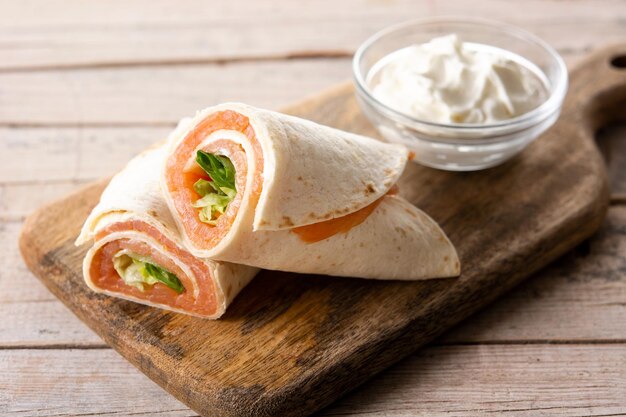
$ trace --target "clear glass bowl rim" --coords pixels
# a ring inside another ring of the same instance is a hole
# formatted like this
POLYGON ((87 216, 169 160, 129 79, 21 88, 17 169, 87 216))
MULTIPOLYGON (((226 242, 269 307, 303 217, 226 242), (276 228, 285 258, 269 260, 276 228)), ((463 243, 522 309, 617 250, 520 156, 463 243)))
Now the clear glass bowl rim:
POLYGON ((363 42, 354 55, 352 63, 353 76, 357 87, 367 100, 373 105, 395 119, 399 120, 408 125, 420 125, 453 131, 490 130, 498 131, 503 130, 520 130, 537 123, 553 114, 554 112, 559 111, 566 93, 568 84, 568 74, 566 65, 562 58, 554 48, 537 36, 516 26, 487 19, 450 16, 435 17, 415 19, 399 23, 378 31, 363 42), (378 100, 371 92, 360 69, 360 63, 368 49, 384 38, 396 32, 412 26, 418 27, 431 24, 453 24, 470 25, 503 31, 544 49, 555 62, 558 69, 555 86, 550 85, 550 96, 541 105, 530 111, 517 117, 503 121, 485 124, 451 123, 439 123, 418 119, 392 108, 378 100))

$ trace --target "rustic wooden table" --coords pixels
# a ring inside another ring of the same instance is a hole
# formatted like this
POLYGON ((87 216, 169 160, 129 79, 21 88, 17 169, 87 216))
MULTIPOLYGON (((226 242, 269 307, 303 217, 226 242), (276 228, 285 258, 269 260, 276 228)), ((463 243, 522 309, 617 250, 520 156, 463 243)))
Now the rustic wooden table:
MULTIPOLYGON (((570 66, 595 47, 626 39, 626 2, 613 0, 531 0, 515 4, 503 0, 455 1, 311 0, 291 1, 126 1, 34 1, 0 2, 0 249, 3 253, 0 273, 0 416, 132 415, 187 416, 195 414, 114 353, 27 272, 16 247, 22 221, 31 210, 92 180, 114 173, 132 156, 170 130, 177 119, 215 102, 236 100, 274 109, 350 77, 350 56, 361 41, 376 30, 407 18, 449 14, 488 17, 522 26, 542 36, 560 51, 570 66)), ((477 414, 595 416, 626 415, 626 125, 617 125, 605 130, 598 139, 610 162, 613 196, 605 226, 596 236, 486 310, 320 413, 327 416, 473 415, 477 414)))

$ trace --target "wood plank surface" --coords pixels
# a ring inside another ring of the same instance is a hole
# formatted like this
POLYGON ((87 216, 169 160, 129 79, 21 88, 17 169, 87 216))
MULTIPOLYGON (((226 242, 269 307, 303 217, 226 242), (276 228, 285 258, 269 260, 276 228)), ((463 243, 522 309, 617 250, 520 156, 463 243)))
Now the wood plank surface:
MULTIPOLYGON (((542 415, 570 417, 622 415, 626 413, 623 394, 626 390, 626 355, 622 345, 605 344, 591 345, 552 345, 549 350, 542 345, 522 345, 500 346, 439 346, 426 348, 384 372, 375 380, 316 415, 331 417, 348 416, 371 417, 459 416, 500 415, 521 417, 542 415)), ((144 414, 165 417, 195 416, 195 414, 133 368, 113 350, 53 350, 0 350, 0 363, 5 375, 0 385, 0 412, 4 417, 40 416, 71 416, 84 415, 111 416, 144 414)))
POLYGON ((30 1, 0 3, 0 34, 3 40, 0 46, 0 68, 15 69, 152 64, 275 59, 303 56, 348 56, 372 33, 398 21, 440 15, 486 17, 520 25, 542 36, 568 58, 577 57, 601 45, 622 40, 626 5, 623 0, 568 1, 566 6, 559 0, 529 0, 512 14, 510 3, 505 0, 484 0, 473 2, 434 0, 419 2, 408 0, 385 1, 351 0, 338 2, 330 0, 308 0, 292 2, 234 0, 218 4, 196 0, 170 2, 166 0, 129 2, 122 0, 86 3, 79 0, 30 1))
POLYGON ((4 372, 0 384, 0 414, 4 417, 44 416, 49 417, 98 415, 98 416, 118 416, 141 415, 168 417, 194 416, 196 414, 139 373, 114 351, 109 349, 54 349, 46 350, 13 349, 0 351, 0 368, 4 372), (69 403, 73 404, 71 410, 65 406, 69 403))
POLYGON ((535 342, 540 343, 618 341, 626 342, 626 206, 611 206, 603 226, 595 236, 537 274, 517 289, 457 328, 453 329, 441 338, 437 343, 482 343, 535 342))
POLYGON ((321 414, 328 416, 343 416, 348 415, 372 417, 395 416, 401 417, 418 416, 468 416, 491 415, 526 416, 548 415, 553 416, 599 416, 622 415, 626 414, 626 406, 621 398, 626 390, 626 355, 622 345, 554 345, 549 351, 538 345, 512 345, 505 349, 499 346, 455 346, 426 348, 379 376, 382 384, 371 383, 321 414))
MULTIPOLYGON (((555 342, 572 343, 607 341, 620 341, 626 339, 626 276, 623 272, 626 267, 626 229, 626 206, 613 206, 609 210, 605 223, 597 235, 524 283, 517 289, 458 327, 450 330, 436 344, 462 344, 526 342, 541 343, 555 342)), ((21 227, 19 223, 12 223, 0 233, 0 249, 8 259, 9 271, 0 271, 0 286, 10 288, 16 276, 23 277, 24 285, 18 286, 10 293, 0 293, 0 315, 33 318, 29 320, 8 320, 0 322, 0 348, 20 346, 45 347, 64 345, 71 346, 102 346, 102 341, 71 313, 29 273, 18 257, 18 251, 15 244, 21 227)))
MULTIPOLYGON (((598 140, 601 149, 607 162, 611 189, 611 199, 616 203, 626 203, 626 124, 622 123, 614 123, 599 131, 598 140)), ((626 119, 626 111, 622 116, 626 119)))
POLYGON ((31 213, 37 208, 43 205, 70 193, 71 192, 77 190, 89 180, 84 179, 82 180, 71 180, 56 182, 36 181, 25 183, 0 185, 0 224, 20 222, 24 219, 27 214, 31 213))
MULTIPOLYGON (((247 63, 272 61, 272 74, 297 90, 300 77, 318 78, 309 82, 313 91, 350 75, 293 70, 319 58, 338 66, 349 65, 349 55, 364 38, 386 25, 414 17, 448 14, 486 17, 517 24, 540 35, 558 49, 570 65, 592 49, 623 38, 626 30, 624 1, 595 0, 532 0, 519 7, 504 0, 452 1, 367 0, 286 2, 275 0, 264 2, 239 0, 220 2, 121 1, 27 0, 18 2, 0 2, 0 71, 9 76, 0 83, 0 157, 0 249, 3 253, 0 284, 12 290, 1 293, 0 314, 8 318, 0 327, 0 415, 75 415, 81 412, 97 415, 193 415, 177 402, 115 354, 102 350, 100 340, 70 313, 26 270, 17 252, 16 241, 22 218, 34 209, 81 186, 86 181, 115 172, 154 133, 167 132, 178 115, 168 112, 169 102, 160 96, 192 96, 195 102, 202 101, 188 83, 206 79, 205 74, 189 75, 176 85, 184 92, 178 95, 148 81, 133 91, 129 83, 162 67, 187 67, 201 74, 208 70, 221 77, 220 65, 228 63, 227 81, 209 87, 206 100, 221 98, 247 100, 276 108, 309 91, 267 93, 265 86, 251 81, 247 63), (98 375, 101 362, 112 363, 109 381, 95 378, 90 390, 82 390, 84 378, 70 378, 38 384, 39 376, 55 367, 71 376, 73 362, 87 373, 98 375), (90 94, 94 97, 80 102, 91 105, 87 119, 59 85, 71 86, 77 94, 90 94), (130 100, 138 120, 115 113, 118 125, 107 125, 107 110, 123 108, 130 100), (135 108, 144 104, 132 95, 151 97, 152 113, 140 113, 135 108), (99 152, 84 152, 79 165, 76 146, 82 139, 99 152), (83 361, 82 349, 54 350, 69 346, 100 349, 83 361), (102 77, 113 79, 112 92, 96 80, 102 77), (7 369, 20 369, 28 378, 15 378, 7 369), (44 168, 44 176, 32 169, 35 161, 44 168), (157 120, 163 105, 168 120, 157 120), (145 393, 154 394, 155 401, 145 402, 145 393), (62 115, 61 120, 46 116, 46 112, 62 115), (146 125, 146 120, 156 120, 157 126, 146 125), (122 383, 128 387, 122 394, 118 389, 122 383), (191 16, 186 10, 200 5, 191 16), (29 350, 13 350, 24 344, 29 350), (273 93, 285 98, 273 100, 273 93), (19 71, 16 77, 6 71, 19 71)), ((545 387, 539 379, 527 379, 525 389, 505 390, 514 375, 506 373, 506 363, 491 361, 519 348, 509 343, 526 343, 546 356, 564 347, 555 343, 585 342, 589 361, 578 363, 587 378, 599 378, 624 363, 606 361, 596 352, 598 342, 620 343, 626 335, 622 326, 626 304, 623 267, 606 265, 603 250, 623 247, 613 231, 572 252, 548 272, 539 274, 510 295, 444 336, 437 344, 489 343, 490 356, 475 362, 474 372, 482 376, 482 398, 498 392, 513 403, 532 400, 531 410, 509 411, 508 415, 602 415, 623 413, 624 393, 609 390, 605 401, 582 401, 575 407, 571 396, 554 408, 551 393, 568 386, 569 378, 552 378, 550 387, 529 396, 534 387, 545 387)), ((427 372, 433 377, 425 388, 411 378, 434 361, 430 357, 402 362, 400 376, 376 378, 364 388, 368 394, 347 399, 328 411, 331 415, 477 415, 457 410, 490 408, 480 414, 498 414, 497 403, 476 397, 476 389, 468 385, 457 397, 448 384, 457 377, 434 363, 427 372), (422 396, 435 394, 439 387, 455 401, 446 406, 438 402, 436 414, 422 396), (448 378, 436 378, 440 372, 448 378)), ((614 204, 626 202, 626 165, 616 164, 616 160, 626 161, 626 131, 619 127, 606 130, 614 141, 610 170, 614 204)), ((623 231, 624 222, 618 206, 609 210, 609 226, 623 231)), ((162 72, 160 81, 176 84, 176 71, 162 72)), ((565 375, 569 362, 554 362, 555 374, 565 375)))
MULTIPOLYGON (((158 139, 163 138, 170 132, 171 127, 147 127, 127 126, 114 128, 100 127, 77 128, 73 127, 57 128, 0 128, 0 204, 0 220, 15 221, 20 220, 40 206, 75 190, 90 181, 112 175, 123 167, 127 161, 158 139), (23 170, 24 162, 37 160, 37 170, 23 170)), ((626 201, 626 156, 626 124, 613 124, 600 134, 599 142, 608 159, 612 199, 616 201, 626 201)))
POLYGON ((1 108, 0 125, 11 126, 93 126, 112 127, 121 125, 158 126, 172 127, 183 117, 188 117, 211 103, 239 101, 265 108, 277 108, 285 103, 294 102, 350 77, 350 60, 305 59, 280 62, 271 61, 200 65, 178 65, 168 66, 62 70, 0 73, 3 100, 12 104, 1 108), (275 76, 280 71, 281 77, 275 76))
POLYGON ((19 346, 52 346, 56 345, 75 346, 84 346, 103 345, 102 341, 60 303, 30 274, 25 265, 21 261, 17 245, 17 241, 21 227, 20 222, 0 223, 0 251, 3 255, 2 269, 0 267, 0 286, 11 290, 0 292, 0 315, 14 319, 0 321, 0 349, 19 346))
MULTIPOLYGON (((110 176, 121 169, 131 158, 153 143, 166 137, 176 124, 170 126, 156 127, 144 126, 140 127, 58 128, 0 128, 0 185, 33 185, 66 183, 74 181, 94 180, 101 177, 110 176), (37 160, 37 170, 24 170, 24 161, 37 160)), ((2 198, 2 205, 14 211, 19 207, 11 198, 2 198)), ((29 194, 27 189, 16 193, 29 194)))
MULTIPOLYGON (((604 225, 596 236, 536 275, 516 290, 460 326, 445 334, 437 343, 501 343, 530 341, 537 342, 573 342, 617 340, 626 339, 626 275, 622 274, 626 266, 626 229, 626 206, 613 206, 609 211, 604 225)), ((101 340, 63 306, 27 270, 21 261, 15 244, 21 227, 19 223, 6 224, 0 235, 0 249, 7 260, 8 270, 0 270, 0 287, 9 288, 17 275, 26 282, 10 293, 0 293, 0 315, 15 314, 20 317, 32 317, 32 320, 9 320, 0 322, 0 348, 13 346, 102 345, 101 340), (34 320, 44 316, 46 320, 34 320)))
MULTIPOLYGON (((465 271, 459 279, 426 281, 411 283, 384 283, 311 277, 306 280, 287 274, 265 271, 242 293, 223 320, 210 322, 150 309, 95 294, 86 289, 80 277, 80 259, 84 255, 71 244, 83 220, 103 186, 93 186, 80 193, 40 210, 27 221, 20 245, 28 265, 52 292, 120 353, 159 384, 201 414, 229 416, 252 415, 307 415, 418 347, 580 241, 600 225, 609 193, 603 164, 587 128, 590 106, 612 106, 619 98, 622 75, 607 71, 605 61, 615 50, 609 49, 595 55, 572 75, 572 90, 559 123, 515 160, 496 169, 470 174, 453 174, 412 165, 407 168, 399 185, 408 199, 436 218, 456 245, 465 271), (601 74, 604 79, 590 90, 588 80, 601 74), (197 339, 198 333, 206 336, 210 343, 197 339), (531 180, 533 188, 519 186, 531 180), (348 301, 350 309, 339 307, 348 301)), ((347 130, 373 134, 372 128, 359 113, 351 88, 344 86, 291 108, 289 112, 347 130)))

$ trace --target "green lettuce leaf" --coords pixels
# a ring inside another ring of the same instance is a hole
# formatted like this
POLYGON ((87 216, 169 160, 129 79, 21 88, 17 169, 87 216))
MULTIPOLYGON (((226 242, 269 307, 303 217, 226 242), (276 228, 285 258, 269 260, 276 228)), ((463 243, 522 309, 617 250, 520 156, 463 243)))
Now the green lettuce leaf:
MULTIPOLYGON (((218 213, 223 214, 225 211, 232 198, 227 195, 221 195, 214 192, 211 192, 195 202, 192 207, 200 208, 199 215, 201 221, 213 225, 217 223, 218 213)), ((232 190, 223 188, 231 193, 232 193, 232 190)))
POLYGON ((114 268, 127 285, 133 286, 144 292, 146 287, 160 282, 180 294, 184 291, 184 287, 178 278, 173 274, 166 270, 146 261, 130 255, 124 254, 123 255, 115 256, 113 260, 114 268))
POLYGON ((194 207, 199 208, 199 217, 201 221, 212 225, 216 225, 218 217, 225 212, 229 204, 235 197, 237 193, 235 184, 236 174, 234 167, 230 159, 224 156, 215 155, 198 150, 197 152, 196 161, 201 168, 209 175, 211 180, 199 179, 194 185, 194 190, 202 197, 193 204, 194 207))

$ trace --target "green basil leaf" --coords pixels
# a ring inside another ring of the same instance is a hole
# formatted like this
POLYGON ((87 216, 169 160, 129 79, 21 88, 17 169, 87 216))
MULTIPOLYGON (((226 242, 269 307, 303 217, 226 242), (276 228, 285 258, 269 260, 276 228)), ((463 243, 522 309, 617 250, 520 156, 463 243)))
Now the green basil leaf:
POLYGON ((223 187, 234 189, 236 189, 235 180, 235 169, 230 159, 224 156, 216 155, 199 150, 197 150, 196 161, 201 168, 207 173, 218 188, 223 187))
POLYGON ((138 259, 132 256, 124 254, 119 256, 114 256, 113 263, 115 269, 126 284, 137 288, 142 291, 145 291, 145 286, 155 285, 158 282, 167 286, 180 294, 184 291, 184 287, 178 278, 173 274, 157 266, 143 260, 138 259))
POLYGON ((178 278, 173 274, 159 267, 149 263, 145 263, 145 269, 148 275, 149 275, 158 281, 167 286, 175 291, 180 294, 184 291, 184 287, 178 278))
POLYGON ((225 212, 230 202, 235 198, 237 193, 236 186, 236 171, 230 159, 224 156, 216 155, 199 150, 197 150, 196 161, 201 168, 210 176, 210 180, 200 179, 193 186, 195 191, 202 197, 194 203, 193 206, 200 209, 198 213, 199 219, 203 222, 215 226, 220 215, 225 212))

